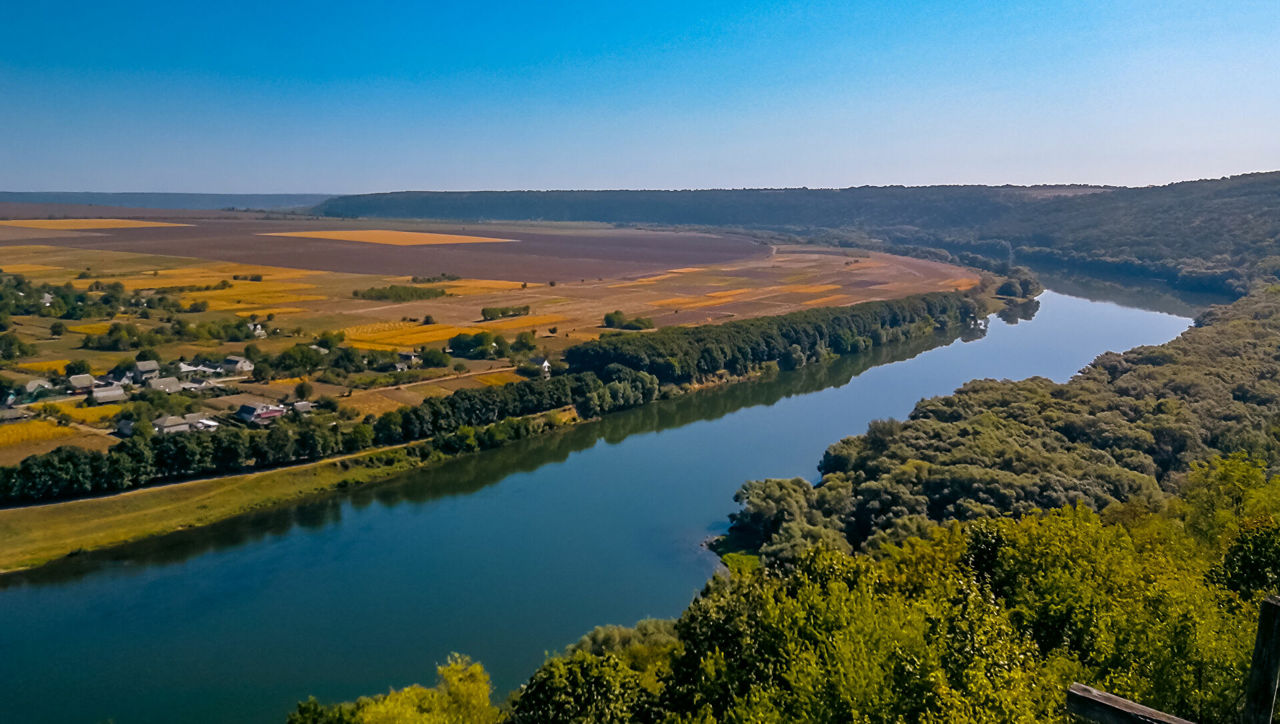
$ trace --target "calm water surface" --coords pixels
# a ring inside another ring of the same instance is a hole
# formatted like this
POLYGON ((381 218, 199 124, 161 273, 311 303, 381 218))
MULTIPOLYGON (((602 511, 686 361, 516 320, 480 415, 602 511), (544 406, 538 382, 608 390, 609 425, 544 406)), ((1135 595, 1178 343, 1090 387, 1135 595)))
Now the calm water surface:
POLYGON ((329 702, 434 679, 434 666, 454 650, 484 662, 501 693, 514 688, 551 652, 577 639, 595 625, 678 615, 715 570, 716 561, 699 543, 724 529, 735 491, 747 478, 814 476, 824 447, 882 417, 903 417, 920 398, 948 393, 969 379, 1043 376, 1063 381, 1101 352, 1169 341, 1188 326, 1190 319, 1048 292, 1035 319, 1011 325, 994 318, 982 338, 884 352, 649 406, 559 434, 436 467, 374 488, 171 537, 5 581, 0 592, 0 722, 281 722, 296 701, 312 693, 329 702))

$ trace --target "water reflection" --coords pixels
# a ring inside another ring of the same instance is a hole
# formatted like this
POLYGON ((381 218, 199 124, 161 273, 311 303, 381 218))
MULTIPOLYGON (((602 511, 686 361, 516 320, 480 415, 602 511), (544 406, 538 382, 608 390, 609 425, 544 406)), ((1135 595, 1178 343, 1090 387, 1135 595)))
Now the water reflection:
MULTIPOLYGON (((381 482, 329 493, 306 502, 245 514, 203 527, 172 533, 108 549, 71 556, 35 569, 0 576, 0 590, 25 584, 52 585, 72 582, 103 569, 140 572, 148 567, 177 564, 200 555, 287 534, 296 527, 318 530, 341 522, 345 504, 360 510, 376 503, 385 506, 426 504, 446 497, 471 494, 513 475, 567 460, 572 454, 592 447, 600 441, 613 445, 631 436, 677 428, 699 421, 715 420, 747 407, 770 406, 783 399, 846 385, 856 376, 875 366, 911 359, 923 352, 959 340, 968 342, 983 338, 987 329, 985 322, 970 328, 913 340, 742 383, 704 390, 626 411, 540 437, 518 441, 503 448, 455 458, 430 467, 395 476, 381 482)), ((1030 320, 1040 305, 1022 305, 1013 313, 1017 319, 1030 320)))
POLYGON ((1032 267, 1045 287, 1059 293, 1094 301, 1109 302, 1128 307, 1192 318, 1197 316, 1209 306, 1229 303, 1234 300, 1230 296, 1206 292, 1193 292, 1175 289, 1157 281, 1141 280, 1121 276, 1107 277, 1075 275, 1062 272, 1032 267))

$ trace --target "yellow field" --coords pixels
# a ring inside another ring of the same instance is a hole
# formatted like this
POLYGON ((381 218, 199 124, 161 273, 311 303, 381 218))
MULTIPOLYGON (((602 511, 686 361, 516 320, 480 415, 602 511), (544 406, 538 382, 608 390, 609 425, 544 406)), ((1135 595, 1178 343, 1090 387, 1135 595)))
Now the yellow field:
MULTIPOLYGON (((167 269, 157 269, 134 273, 125 276, 109 277, 104 281, 122 283, 128 290, 166 287, 213 286, 225 280, 234 284, 233 288, 247 288, 251 285, 260 286, 311 275, 319 272, 225 262, 193 266, 189 266, 167 269), (262 275, 262 282, 237 281, 232 278, 237 276, 262 275)), ((88 288, 96 280, 92 278, 72 280, 73 286, 80 289, 88 288)))
POLYGON ((19 274, 27 274, 40 272, 61 270, 61 267, 38 264, 9 264, 0 264, 0 270, 6 273, 19 274))
POLYGON ((739 289, 708 292, 706 296, 720 298, 725 298, 737 296, 753 291, 752 289, 746 288, 739 289))
POLYGON ((65 367, 70 361, 69 359, 60 359, 58 360, 52 360, 28 362, 17 365, 19 368, 40 373, 54 372, 61 373, 65 367))
POLYGON ((325 296, 313 294, 299 294, 298 292, 316 290, 316 285, 295 282, 275 281, 264 281, 260 282, 233 282, 229 288, 185 293, 182 298, 191 301, 205 301, 211 311, 233 311, 263 308, 274 306, 286 306, 299 303, 325 300, 325 296))
POLYGON ((461 327, 443 324, 422 325, 404 322, 388 322, 382 323, 361 325, 344 329, 345 341, 352 346, 365 349, 391 351, 419 346, 429 343, 443 341, 462 333, 474 333, 482 330, 471 327, 461 327))
POLYGON ((404 246, 483 243, 498 243, 513 242, 517 240, 484 237, 418 232, 413 232, 386 230, 347 230, 343 231, 323 231, 285 232, 261 234, 267 236, 313 238, 404 246))
POLYGON ((99 335, 107 333, 111 325, 111 322, 96 322, 66 327, 69 331, 89 335, 99 335))
POLYGON ((341 330, 347 339, 374 339, 381 334, 422 325, 401 321, 390 321, 353 326, 341 330))
POLYGON ((529 328, 554 324, 564 321, 565 317, 558 315, 532 315, 483 322, 478 325, 491 331, 497 331, 529 328))
POLYGON ((82 407, 78 407, 78 401, 70 400, 48 404, 44 406, 56 408, 59 412, 64 413, 71 417, 74 421, 87 424, 97 423, 111 418, 120 413, 123 408, 120 404, 112 404, 82 407))
POLYGON ((31 219, 24 220, 0 221, 0 225, 25 228, 67 230, 82 230, 124 228, 164 227, 190 226, 186 224, 122 219, 31 219))
POLYGON ((518 382, 524 380, 521 376, 509 371, 498 372, 478 375, 474 378, 486 386, 499 386, 513 382, 518 382))
POLYGON ((706 267, 686 267, 684 268, 672 269, 670 273, 677 274, 690 273, 704 271, 706 267))
POLYGON ((242 317, 248 317, 256 314, 260 317, 264 317, 271 314, 278 315, 290 314, 306 312, 307 310, 297 307, 272 307, 274 308, 253 309, 249 310, 237 311, 236 315, 242 317))
POLYGON ((61 426, 45 420, 30 420, 22 422, 0 425, 0 446, 6 446, 69 437, 77 435, 77 429, 65 426, 61 426))

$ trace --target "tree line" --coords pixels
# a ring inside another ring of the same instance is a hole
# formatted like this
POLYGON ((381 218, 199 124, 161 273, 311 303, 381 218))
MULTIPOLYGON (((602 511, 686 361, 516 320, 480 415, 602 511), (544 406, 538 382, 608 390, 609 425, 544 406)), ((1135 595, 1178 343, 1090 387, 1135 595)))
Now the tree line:
POLYGON ((563 356, 572 371, 598 371, 615 364, 652 374, 663 384, 699 383, 721 374, 746 375, 767 362, 783 362, 793 367, 834 354, 852 353, 949 328, 973 324, 983 312, 981 301, 964 293, 932 293, 895 300, 872 302, 846 307, 820 308, 783 315, 740 320, 714 325, 663 328, 651 333, 614 335, 570 347, 563 356))
MULTIPOLYGON (((587 418, 652 402, 665 384, 699 381, 723 371, 740 375, 779 359, 791 366, 832 353, 852 352, 976 320, 980 302, 962 293, 945 293, 844 308, 808 310, 782 316, 687 328, 668 338, 664 329, 655 333, 606 339, 570 348, 565 355, 578 363, 568 374, 479 389, 462 390, 346 427, 334 423, 320 425, 308 420, 278 422, 266 430, 224 429, 135 436, 103 453, 68 447, 25 459, 16 467, 0 468, 0 502, 17 503, 64 499, 319 459, 335 454, 453 435, 463 428, 478 430, 503 422, 571 406, 587 418), (652 357, 663 356, 664 364, 643 364, 637 349, 652 357), (637 348, 631 342, 655 341, 637 348), (689 370, 688 374, 672 374, 672 370, 689 370)), ((326 356, 306 345, 297 345, 258 365, 269 370, 307 370, 339 360, 342 348, 326 356)), ((337 338, 323 341, 332 347, 337 338)))

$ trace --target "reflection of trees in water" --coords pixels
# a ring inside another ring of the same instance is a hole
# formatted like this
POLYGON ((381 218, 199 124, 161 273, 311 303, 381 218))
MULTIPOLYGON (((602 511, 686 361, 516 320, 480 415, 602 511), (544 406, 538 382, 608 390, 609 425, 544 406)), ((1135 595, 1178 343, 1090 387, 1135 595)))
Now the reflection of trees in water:
POLYGON ((1088 276, 1032 267, 1044 286, 1052 291, 1093 301, 1118 303, 1122 306, 1192 318, 1197 316, 1211 305, 1226 304, 1235 300, 1231 297, 1205 292, 1192 292, 1173 288, 1157 281, 1123 276, 1105 277, 1096 275, 1088 276))
POLYGON ((1016 302, 1012 301, 1005 304, 1007 305, 997 313, 998 317, 1007 324, 1012 325, 1016 324, 1020 321, 1029 321, 1034 318, 1035 314, 1039 311, 1040 303, 1038 299, 1030 299, 1024 301, 1016 302))
POLYGON ((34 570, 0 576, 0 589, 21 584, 54 584, 73 581, 98 570, 143 571, 147 566, 177 564, 196 556, 288 533, 295 526, 316 530, 340 521, 345 503, 359 510, 372 505, 425 504, 443 497, 471 494, 516 473, 531 472, 548 464, 562 462, 602 440, 613 445, 633 435, 673 429, 700 421, 716 420, 744 408, 772 405, 786 398, 844 386, 862 372, 879 365, 911 359, 920 353, 958 340, 973 341, 985 335, 986 324, 880 348, 756 380, 712 388, 609 415, 600 420, 570 427, 550 434, 518 441, 499 449, 459 457, 377 483, 326 493, 322 497, 265 511, 249 513, 195 529, 180 531, 109 549, 69 557, 34 570))

